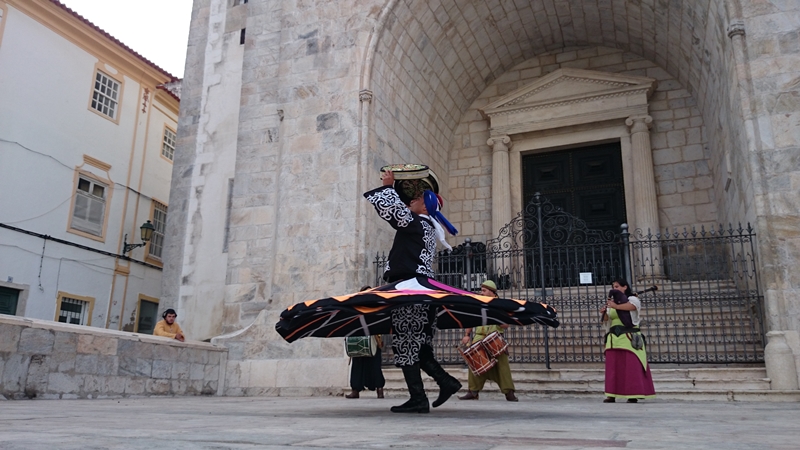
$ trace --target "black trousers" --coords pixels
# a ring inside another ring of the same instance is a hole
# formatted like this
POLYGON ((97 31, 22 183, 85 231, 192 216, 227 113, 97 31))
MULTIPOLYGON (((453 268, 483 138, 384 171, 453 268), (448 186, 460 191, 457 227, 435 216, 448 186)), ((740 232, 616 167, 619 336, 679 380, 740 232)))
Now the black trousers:
POLYGON ((358 357, 352 358, 350 378, 350 386, 354 391, 373 390, 385 387, 385 380, 381 366, 381 351, 379 348, 373 357, 358 357))

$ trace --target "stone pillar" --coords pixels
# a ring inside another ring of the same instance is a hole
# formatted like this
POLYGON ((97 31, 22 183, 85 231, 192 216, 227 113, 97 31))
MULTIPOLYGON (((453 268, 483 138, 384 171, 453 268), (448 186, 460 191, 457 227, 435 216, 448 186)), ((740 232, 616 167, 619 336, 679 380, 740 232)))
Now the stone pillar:
POLYGON ((774 390, 798 390, 798 379, 793 352, 787 343, 784 332, 780 331, 771 331, 767 333, 768 343, 765 348, 765 363, 767 374, 771 381, 770 389, 774 390))
POLYGON ((486 144, 493 148, 492 171, 492 235, 497 236, 500 229, 511 221, 510 173, 509 164, 509 150, 512 145, 510 136, 496 136, 490 138, 486 144))
POLYGON ((659 228, 657 204, 649 129, 652 125, 652 116, 633 116, 626 119, 626 125, 630 128, 632 152, 632 163, 634 174, 635 185, 631 187, 634 191, 635 202, 634 206, 637 228, 641 228, 643 232, 647 233, 648 229, 652 232, 657 232, 659 228))
MULTIPOLYGON (((646 236, 650 233, 654 234, 659 232, 659 223, 652 154, 649 129, 652 125, 652 117, 648 115, 642 116, 632 116, 626 119, 625 124, 630 127, 631 139, 631 150, 634 185, 625 187, 634 191, 634 203, 633 208, 637 227, 646 236)), ((646 260, 636 262, 635 275, 640 276, 659 276, 663 275, 661 255, 659 247, 647 249, 647 254, 642 255, 646 260)), ((634 236, 638 235, 634 231, 634 236)))

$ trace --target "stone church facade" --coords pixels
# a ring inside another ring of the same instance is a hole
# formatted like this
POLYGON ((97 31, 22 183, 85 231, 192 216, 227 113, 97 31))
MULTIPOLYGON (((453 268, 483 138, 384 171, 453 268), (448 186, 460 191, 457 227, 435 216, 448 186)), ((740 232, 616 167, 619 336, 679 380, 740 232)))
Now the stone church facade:
POLYGON ((785 385, 796 390, 800 361, 800 277, 795 269, 800 252, 800 5, 789 0, 655 0, 621 1, 587 0, 340 0, 196 0, 192 18, 170 202, 163 305, 176 307, 190 336, 222 342, 230 349, 225 392, 232 395, 322 391, 346 385, 347 369, 339 339, 308 339, 288 345, 272 330, 281 310, 298 301, 354 291, 373 278, 372 256, 390 246, 392 231, 378 220, 360 194, 379 184, 378 168, 387 163, 410 162, 428 164, 438 175, 448 217, 462 233, 450 243, 489 240, 525 206, 526 161, 608 144, 620 159, 626 222, 642 231, 752 222, 758 236, 758 258, 768 331, 785 352, 767 352, 767 365, 791 375, 785 385))

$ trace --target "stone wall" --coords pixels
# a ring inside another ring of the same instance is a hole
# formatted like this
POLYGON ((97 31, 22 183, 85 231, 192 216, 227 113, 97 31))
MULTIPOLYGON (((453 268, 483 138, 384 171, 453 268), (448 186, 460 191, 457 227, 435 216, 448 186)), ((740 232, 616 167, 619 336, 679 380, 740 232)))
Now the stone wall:
MULTIPOLYGON (((800 211, 797 206, 800 202, 800 78, 798 72, 800 60, 800 2, 741 2, 742 31, 731 39, 741 41, 742 48, 735 53, 747 144, 742 156, 749 163, 752 182, 746 185, 753 193, 757 228, 759 235, 759 257, 769 330, 783 330, 787 332, 787 342, 800 344, 800 273, 796 268, 800 259, 800 211)), ((800 348, 795 347, 795 354, 800 353, 800 348)))
MULTIPOLYGON (((246 14, 247 4, 230 7, 231 2, 223 0, 204 0, 195 2, 195 16, 191 26, 183 91, 188 98, 181 106, 173 181, 167 227, 167 262, 164 267, 164 287, 161 308, 174 307, 187 334, 195 339, 207 339, 225 332, 222 321, 207 319, 233 313, 238 324, 239 309, 225 306, 228 253, 226 227, 241 220, 242 214, 229 215, 229 202, 235 170, 243 53, 245 48, 240 43, 240 32, 246 25, 242 12, 246 14)), ((231 252, 236 259, 238 247, 231 252)))
POLYGON ((302 339, 291 344, 272 338, 278 334, 274 331, 275 318, 267 311, 262 311, 253 323, 245 329, 212 339, 212 343, 226 346, 229 350, 229 357, 225 365, 225 384, 220 394, 227 396, 329 396, 341 394, 342 386, 348 385, 349 361, 344 352, 343 338, 334 339, 312 338, 302 339), (303 358, 302 355, 319 355, 321 356, 303 358))
POLYGON ((0 314, 0 397, 15 399, 31 398, 56 399, 134 397, 165 395, 215 395, 222 393, 228 349, 203 342, 179 342, 171 339, 9 316, 0 314))

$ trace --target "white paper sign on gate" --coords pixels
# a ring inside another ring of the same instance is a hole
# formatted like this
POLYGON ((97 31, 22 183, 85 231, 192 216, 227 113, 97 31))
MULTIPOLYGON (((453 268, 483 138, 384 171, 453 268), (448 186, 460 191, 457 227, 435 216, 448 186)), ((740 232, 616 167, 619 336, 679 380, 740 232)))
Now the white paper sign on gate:
POLYGON ((579 274, 580 276, 580 284, 592 284, 592 273, 590 272, 583 272, 579 274))

